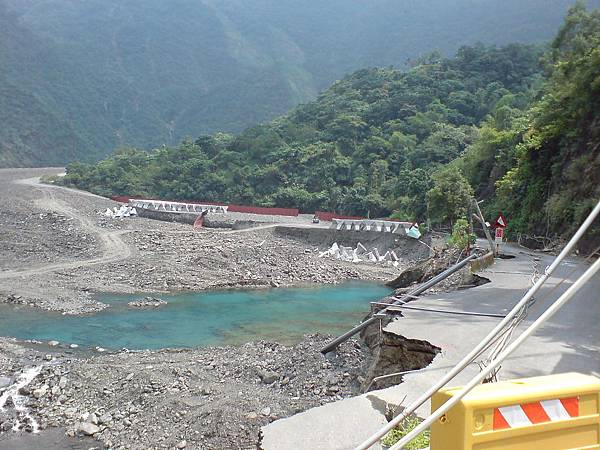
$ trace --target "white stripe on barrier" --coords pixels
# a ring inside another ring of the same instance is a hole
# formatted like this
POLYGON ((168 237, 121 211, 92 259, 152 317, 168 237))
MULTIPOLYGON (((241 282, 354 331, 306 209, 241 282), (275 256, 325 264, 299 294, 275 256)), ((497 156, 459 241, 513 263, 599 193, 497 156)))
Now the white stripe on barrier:
POLYGON ((502 415, 511 428, 513 427, 526 426, 532 424, 520 405, 511 405, 513 406, 500 407, 499 410, 502 415))
POLYGON ((544 410, 548 416, 552 421, 557 420, 569 419, 570 415, 564 407, 560 400, 555 399, 553 400, 546 400, 540 402, 544 410))

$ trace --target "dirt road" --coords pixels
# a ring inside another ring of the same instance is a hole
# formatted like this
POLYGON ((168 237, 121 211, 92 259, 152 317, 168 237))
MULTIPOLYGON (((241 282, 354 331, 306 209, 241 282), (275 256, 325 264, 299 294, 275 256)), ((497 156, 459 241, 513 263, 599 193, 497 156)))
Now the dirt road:
POLYGON ((65 262, 44 265, 27 269, 19 269, 0 272, 0 279, 37 275, 63 269, 73 269, 95 265, 115 262, 123 260, 131 256, 134 252, 132 248, 122 240, 120 236, 131 231, 127 230, 109 231, 99 227, 83 214, 77 210, 69 206, 63 201, 57 199, 54 190, 61 190, 68 191, 71 195, 90 196, 103 200, 105 199, 90 193, 62 187, 42 184, 39 177, 17 180, 16 183, 32 187, 42 193, 42 198, 36 200, 35 204, 41 209, 53 211, 77 220, 83 230, 96 235, 100 240, 102 248, 101 256, 79 261, 65 262))
MULTIPOLYGON (((277 225, 290 225, 290 218, 282 218, 281 222, 233 233, 212 229, 195 230, 189 225, 139 218, 115 220, 100 213, 118 204, 109 199, 77 190, 39 183, 39 176, 62 173, 60 169, 0 169, 0 250, 0 302, 26 304, 73 314, 97 311, 105 306, 95 300, 95 293, 148 293, 244 287, 292 286, 309 283, 338 283, 345 280, 357 279, 382 281, 394 278, 401 269, 366 263, 356 264, 318 257, 319 251, 333 244, 277 232, 277 225)), ((304 226, 307 233, 324 231, 325 224, 312 225, 305 222, 311 218, 304 217, 297 223, 304 226)), ((407 262, 415 256, 408 251, 407 262)))

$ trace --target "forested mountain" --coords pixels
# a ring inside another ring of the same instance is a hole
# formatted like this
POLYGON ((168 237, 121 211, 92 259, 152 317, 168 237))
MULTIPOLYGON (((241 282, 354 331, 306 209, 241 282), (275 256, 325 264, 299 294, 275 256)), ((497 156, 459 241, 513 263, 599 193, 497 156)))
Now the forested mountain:
POLYGON ((392 69, 363 69, 335 83, 314 101, 300 106, 272 122, 250 128, 238 136, 220 134, 204 136, 176 147, 164 147, 151 152, 133 149, 121 149, 110 158, 92 167, 70 165, 67 181, 101 194, 156 195, 162 197, 238 202, 277 206, 296 206, 306 212, 323 209, 353 214, 385 215, 393 211, 416 218, 423 218, 426 213, 426 193, 432 187, 429 175, 435 168, 449 163, 461 155, 476 135, 476 125, 500 104, 520 109, 528 104, 533 88, 541 79, 539 60, 542 53, 538 47, 513 44, 502 48, 464 47, 450 60, 434 54, 425 57, 413 68, 407 71, 392 69))
MULTIPOLYGON (((375 66, 404 68, 432 49, 439 49, 443 55, 453 54, 461 45, 478 43, 505 45, 512 41, 539 42, 552 38, 572 0, 455 0, 451 2, 444 0, 332 0, 324 2, 316 0, 218 0, 0 0, 0 166, 61 164, 76 158, 92 162, 118 146, 131 145, 143 148, 176 144, 184 137, 221 131, 236 132, 284 112, 299 103, 308 101, 335 80, 356 69, 375 66)), ((600 0, 589 0, 596 6, 600 0)))
POLYGON ((296 206, 307 212, 319 209, 375 216, 394 214, 399 218, 448 224, 467 216, 467 207, 474 195, 489 200, 484 204, 490 214, 501 210, 512 219, 508 230, 548 236, 566 234, 586 215, 600 196, 600 10, 588 12, 582 2, 572 9, 550 47, 515 44, 499 48, 479 46, 461 48, 452 59, 433 53, 422 58, 409 70, 363 69, 335 83, 318 98, 269 123, 248 129, 238 136, 220 133, 185 141, 179 147, 163 147, 149 153, 129 147, 94 165, 71 164, 64 182, 102 194, 150 195, 171 198, 237 202, 289 207, 296 206))

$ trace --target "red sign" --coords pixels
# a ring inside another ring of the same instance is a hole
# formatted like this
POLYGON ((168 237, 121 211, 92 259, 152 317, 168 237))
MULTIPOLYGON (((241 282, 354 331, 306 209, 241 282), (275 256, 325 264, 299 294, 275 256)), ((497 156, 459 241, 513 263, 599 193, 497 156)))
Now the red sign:
POLYGON ((499 215, 496 219, 494 224, 495 228, 504 228, 506 227, 508 222, 507 221, 505 217, 501 214, 499 214, 499 215))
POLYGON ((504 228, 499 226, 495 228, 495 240, 496 244, 499 244, 503 242, 504 230, 504 228))

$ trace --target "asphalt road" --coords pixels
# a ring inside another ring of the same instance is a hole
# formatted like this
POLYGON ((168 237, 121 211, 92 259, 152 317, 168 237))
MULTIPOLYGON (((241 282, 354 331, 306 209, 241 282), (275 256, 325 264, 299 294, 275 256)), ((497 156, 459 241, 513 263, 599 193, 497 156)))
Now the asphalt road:
MULTIPOLYGON (((462 316, 421 311, 405 310, 403 317, 389 325, 386 329, 411 339, 425 340, 441 348, 441 352, 425 370, 405 375, 402 384, 318 408, 272 423, 263 429, 265 434, 264 445, 265 450, 308 449, 351 449, 379 429, 386 421, 383 414, 386 404, 407 405, 429 388, 486 336, 501 319, 488 317, 462 316)), ((575 371, 600 376, 600 277, 598 274, 575 295, 572 300, 533 335, 504 363, 499 374, 500 380, 575 371)), ((505 252, 514 255, 515 259, 497 259, 495 265, 479 273, 492 282, 474 288, 445 294, 425 296, 412 304, 422 308, 458 311, 471 311, 504 315, 517 303, 532 284, 531 280, 537 269, 542 271, 553 261, 551 256, 511 246, 504 248, 505 252)), ((566 258, 539 292, 527 317, 516 331, 516 336, 536 318, 590 266, 580 258, 566 258)), ((451 381, 452 386, 463 385, 479 372, 479 365, 473 364, 451 381)), ((430 404, 426 403, 416 412, 423 417, 429 413, 430 404)))

